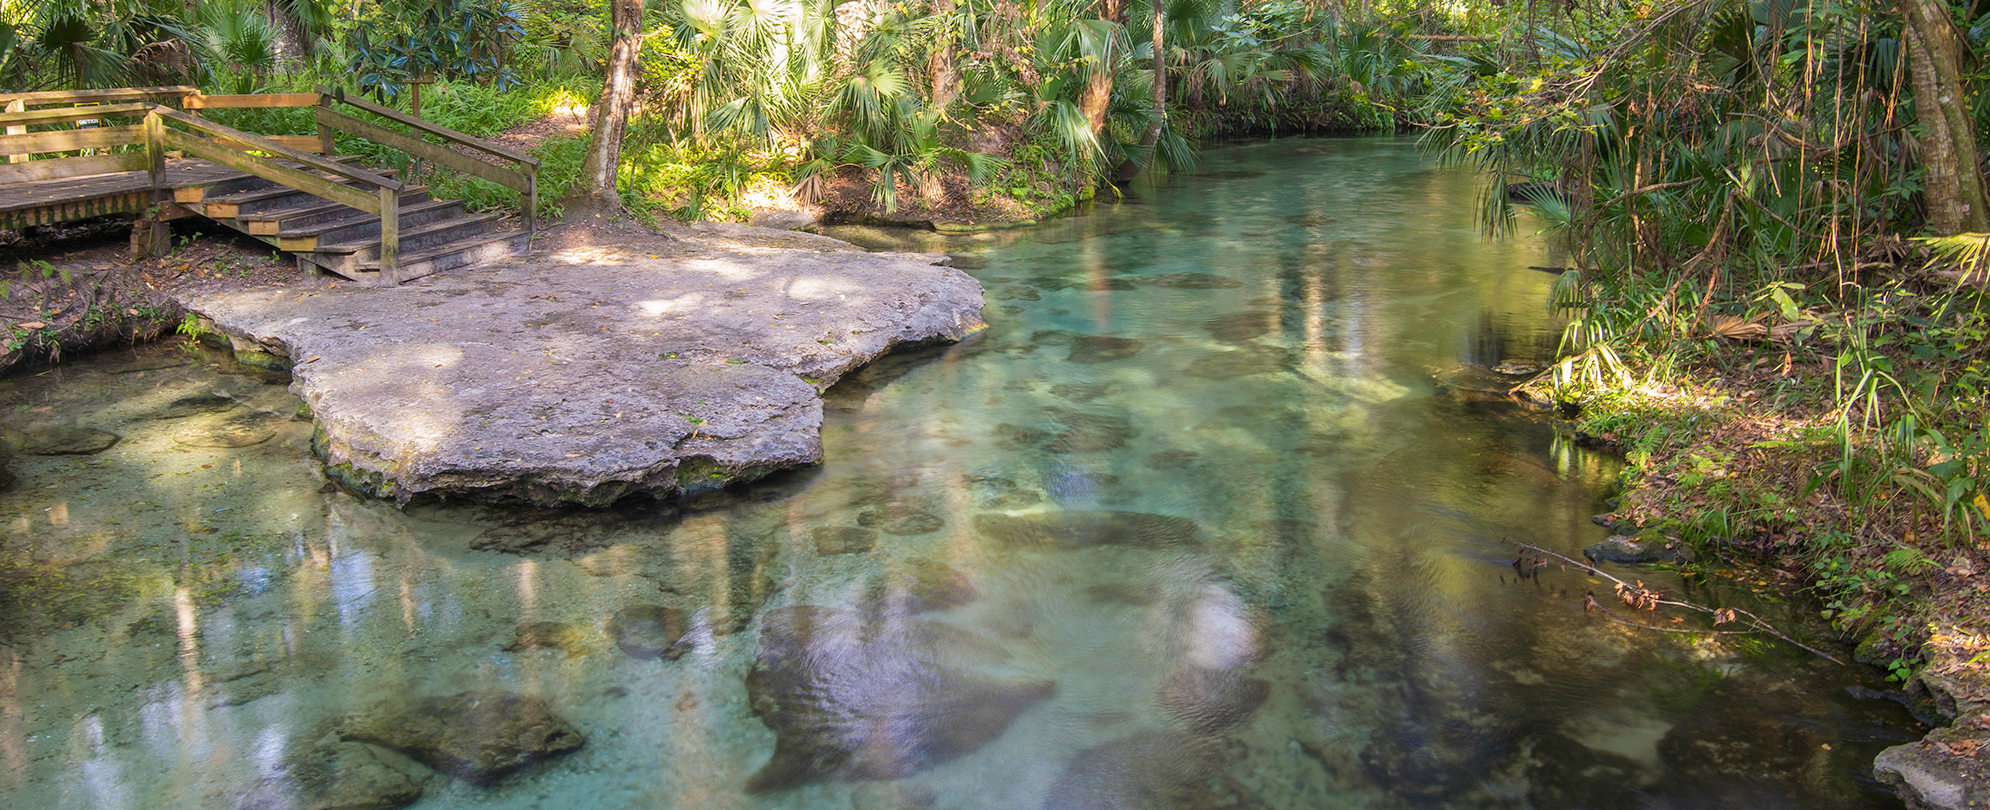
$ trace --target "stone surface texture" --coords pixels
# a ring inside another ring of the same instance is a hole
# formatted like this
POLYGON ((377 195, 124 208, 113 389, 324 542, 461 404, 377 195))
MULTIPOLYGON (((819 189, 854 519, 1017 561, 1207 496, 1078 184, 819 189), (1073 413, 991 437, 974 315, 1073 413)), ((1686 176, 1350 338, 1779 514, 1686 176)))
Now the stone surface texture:
POLYGON ((1955 666, 1956 651, 1933 643, 1923 650, 1930 655, 1926 670, 1917 676, 1917 686, 1927 691, 1942 714, 1953 720, 1949 726, 1938 728, 1919 741, 1887 748, 1875 759, 1874 774, 1879 781, 1893 788, 1910 810, 1976 810, 1990 804, 1990 698, 1973 669, 1955 666), (1953 671, 1969 673, 1966 677, 1955 677, 1938 673, 1953 671))
POLYGON ((715 486, 821 460, 821 392, 843 375, 897 347, 960 339, 982 328, 982 287, 936 254, 867 254, 825 237, 734 226, 683 230, 680 238, 540 252, 388 288, 260 289, 191 297, 183 302, 234 340, 238 350, 279 354, 293 363, 293 386, 318 421, 317 445, 332 473, 350 487, 400 503, 429 496, 500 502, 601 505, 634 493, 662 494, 715 486))

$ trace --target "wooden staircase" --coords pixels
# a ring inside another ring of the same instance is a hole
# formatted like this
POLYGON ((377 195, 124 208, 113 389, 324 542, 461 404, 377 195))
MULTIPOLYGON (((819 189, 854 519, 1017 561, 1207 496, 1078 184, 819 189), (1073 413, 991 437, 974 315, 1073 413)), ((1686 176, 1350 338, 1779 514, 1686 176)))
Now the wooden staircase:
POLYGON ((204 95, 189 86, 0 95, 8 110, 1 115, 0 155, 12 155, 0 168, 0 186, 27 200, 9 207, 0 191, 0 222, 27 224, 111 213, 135 215, 150 251, 168 250, 164 220, 193 215, 208 217, 294 255, 302 268, 374 284, 393 284, 437 272, 505 257, 525 250, 536 229, 538 159, 336 90, 297 94, 204 95), (341 137, 366 141, 519 192, 523 228, 507 228, 500 214, 467 212, 462 201, 432 199, 429 186, 404 184, 393 172, 365 168, 352 156, 330 157, 341 137), (312 107, 317 136, 258 135, 215 124, 199 115, 208 109, 312 107), (98 157, 89 150, 105 147, 143 147, 98 157), (58 129, 86 119, 98 129, 58 129), (28 132, 30 125, 56 125, 57 131, 28 132), (138 124, 104 128, 105 120, 134 121, 138 124), (57 157, 53 154, 81 150, 83 157, 57 157), (155 101, 180 104, 177 111, 155 101))
MULTIPOLYGON (((189 210, 265 242, 286 253, 294 254, 301 270, 328 273, 368 283, 382 283, 382 217, 250 174, 223 182, 175 190, 175 202, 189 210)), ((505 227, 501 214, 467 212, 462 201, 432 199, 428 185, 411 185, 400 189, 398 199, 398 281, 510 256, 528 249, 530 231, 505 227)), ((351 165, 356 157, 342 156, 332 160, 351 165)), ((397 174, 388 170, 379 176, 393 179, 397 174)), ((340 182, 340 178, 325 176, 327 181, 340 182)))

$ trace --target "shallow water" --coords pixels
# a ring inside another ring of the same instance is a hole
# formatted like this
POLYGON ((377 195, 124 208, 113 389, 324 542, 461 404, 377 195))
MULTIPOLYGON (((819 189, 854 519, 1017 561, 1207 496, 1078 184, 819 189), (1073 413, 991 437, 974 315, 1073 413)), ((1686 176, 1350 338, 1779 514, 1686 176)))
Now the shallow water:
MULTIPOLYGON (((1867 776, 1872 755, 1916 730, 1895 704, 1850 696, 1884 679, 1758 640, 1631 630, 1579 610, 1584 578, 1558 571, 1516 581, 1508 537, 1571 553, 1606 534, 1594 525, 1616 462, 1565 442, 1542 417, 1495 393, 1518 380, 1489 368, 1551 355, 1555 331, 1541 305, 1554 278, 1526 266, 1554 263, 1532 242, 1485 243, 1472 223, 1473 176, 1427 166, 1403 139, 1293 140, 1212 150, 1200 175, 1181 176, 1030 230, 956 238, 857 228, 837 234, 883 246, 954 252, 988 288, 990 330, 964 344, 885 358, 830 391, 823 466, 677 504, 632 504, 597 514, 430 506, 401 511, 326 488, 284 382, 207 353, 163 346, 108 353, 2 383, 9 436, 46 451, 120 440, 97 454, 18 456, 0 514, 0 785, 16 808, 313 807, 312 753, 418 711, 392 702, 503 690, 542 698, 586 743, 501 777, 431 777, 416 808, 1897 807, 1867 776)), ((1636 577, 1705 599, 1754 599, 1645 570, 1636 577)), ((502 731, 478 714, 468 736, 488 742, 502 731)))

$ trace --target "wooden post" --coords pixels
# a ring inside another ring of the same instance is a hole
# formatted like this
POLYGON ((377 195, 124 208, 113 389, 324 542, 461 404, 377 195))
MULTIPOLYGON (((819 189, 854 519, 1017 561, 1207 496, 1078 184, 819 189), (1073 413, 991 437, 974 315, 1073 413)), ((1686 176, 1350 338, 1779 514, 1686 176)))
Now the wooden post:
POLYGON ((381 225, 380 273, 382 283, 388 285, 398 285, 400 281, 398 269, 399 261, 399 237, 398 206, 400 193, 398 189, 382 187, 378 190, 381 225))
POLYGON ((165 152, 163 120, 155 109, 144 118, 144 127, 148 177, 152 203, 145 217, 140 219, 137 226, 141 233, 135 234, 143 243, 143 255, 162 256, 169 254, 171 249, 170 231, 165 221, 165 207, 170 201, 172 192, 165 184, 165 152))
MULTIPOLYGON (((335 134, 333 129, 323 123, 319 123, 317 127, 320 144, 320 155, 329 158, 335 156, 335 134)), ((329 110, 332 105, 332 98, 320 88, 318 106, 329 110)))
MULTIPOLYGON (((24 101, 18 98, 6 102, 5 112, 23 112, 26 108, 24 101)), ((10 135, 25 134, 28 129, 24 126, 10 126, 6 128, 6 134, 10 135)), ((11 163, 23 163, 29 160, 29 155, 11 155, 7 161, 11 163)))
POLYGON ((535 164, 526 164, 528 187, 525 197, 524 217, 528 232, 528 238, 535 236, 538 219, 538 196, 537 177, 539 167, 535 164))

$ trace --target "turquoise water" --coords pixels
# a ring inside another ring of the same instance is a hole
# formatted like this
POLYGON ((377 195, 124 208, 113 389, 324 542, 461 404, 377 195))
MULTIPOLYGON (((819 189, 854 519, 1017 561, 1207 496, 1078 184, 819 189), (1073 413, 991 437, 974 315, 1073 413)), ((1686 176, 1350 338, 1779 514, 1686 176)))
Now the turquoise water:
MULTIPOLYGON (((0 516, 0 786, 20 808, 325 807, 350 798, 422 808, 1088 808, 1535 807, 1539 808, 1898 807, 1867 775, 1872 755, 1916 730, 1895 704, 1852 697, 1884 679, 1758 640, 1631 629, 1579 610, 1586 578, 1557 570, 1518 581, 1508 537, 1571 553, 1607 534, 1593 524, 1618 463, 1564 440, 1543 417, 1498 393, 1523 377, 1494 372, 1551 356, 1557 329, 1542 308, 1557 261, 1533 241, 1486 243, 1473 224, 1474 176, 1424 163, 1408 140, 1293 140, 1213 149, 1201 170, 1031 229, 960 238, 852 227, 834 234, 880 247, 949 251, 988 287, 987 331, 963 344, 886 357, 829 392, 823 465, 677 504, 631 503, 603 512, 512 511, 451 505, 398 510, 326 487, 283 381, 202 352, 160 345, 109 353, 3 382, 9 439, 42 452, 117 444, 92 454, 16 456, 0 516)), ((1641 570, 1634 577, 1706 600, 1753 598, 1641 570)))

